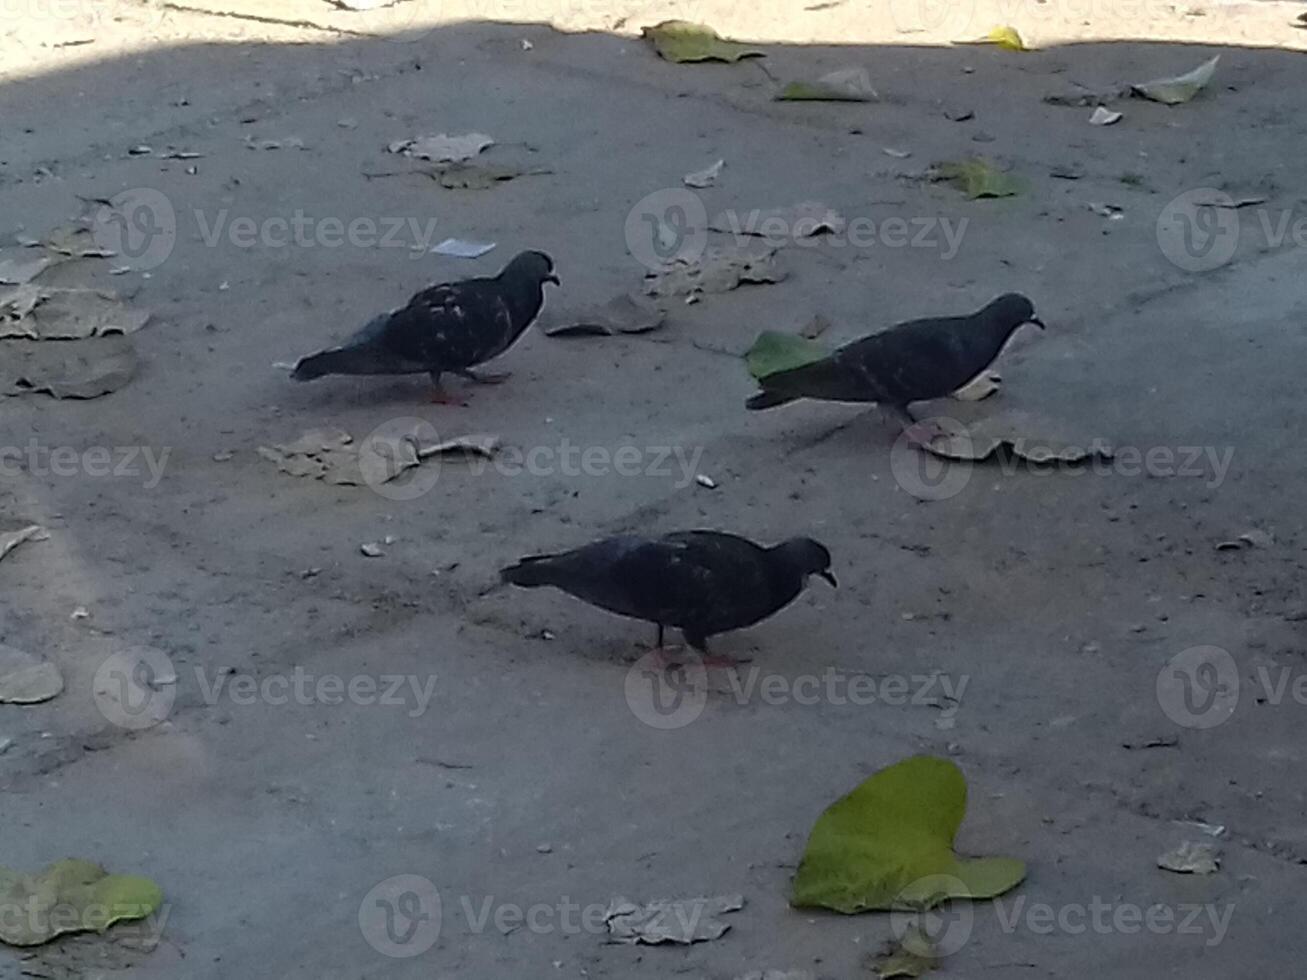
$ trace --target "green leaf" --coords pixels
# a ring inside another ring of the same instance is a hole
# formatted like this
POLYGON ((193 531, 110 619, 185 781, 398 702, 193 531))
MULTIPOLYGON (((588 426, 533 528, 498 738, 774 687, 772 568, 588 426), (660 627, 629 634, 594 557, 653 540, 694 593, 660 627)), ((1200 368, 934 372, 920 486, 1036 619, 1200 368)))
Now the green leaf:
POLYGON ((764 52, 733 41, 724 40, 709 26, 678 20, 670 20, 642 29, 642 36, 650 40, 659 56, 666 60, 677 63, 709 61, 735 62, 745 57, 764 56, 764 52))
POLYGON ((951 898, 989 899, 1016 886, 1026 875, 1023 862, 1002 857, 960 861, 953 851, 953 842, 966 810, 966 782, 959 768, 949 760, 930 756, 915 756, 875 773, 847 795, 827 808, 812 829, 794 882, 791 904, 797 907, 823 907, 849 914, 870 910, 926 910, 951 898))
POLYGON ((30 946, 42 944, 64 933, 90 931, 103 932, 117 921, 145 918, 155 912, 163 902, 162 892, 154 882, 146 878, 126 875, 110 875, 95 863, 77 859, 66 859, 50 865, 38 875, 28 875, 0 867, 0 909, 16 910, 17 914, 0 916, 0 941, 16 946, 30 946))
POLYGON ((936 179, 950 181, 971 199, 1015 196, 1024 190, 1024 184, 1019 178, 1003 173, 981 157, 959 162, 947 162, 936 165, 934 171, 936 179))
POLYGON ((829 350, 813 341, 798 335, 773 331, 763 331, 744 356, 749 373, 756 379, 821 360, 830 354, 829 350))

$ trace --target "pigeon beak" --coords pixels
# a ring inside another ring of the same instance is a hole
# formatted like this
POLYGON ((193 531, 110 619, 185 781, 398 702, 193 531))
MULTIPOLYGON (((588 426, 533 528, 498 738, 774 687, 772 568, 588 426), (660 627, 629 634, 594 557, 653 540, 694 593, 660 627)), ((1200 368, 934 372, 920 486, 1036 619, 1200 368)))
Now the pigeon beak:
POLYGON ((559 277, 555 273, 550 273, 545 276, 543 281, 555 284, 556 285, 561 285, 559 277))
POLYGON ((832 572, 825 570, 816 573, 825 580, 833 587, 837 588, 838 584, 836 579, 832 572))
POLYGON ((1037 317, 1032 316, 1027 322, 1037 325, 1041 330, 1045 330, 1046 327, 1043 321, 1037 317))

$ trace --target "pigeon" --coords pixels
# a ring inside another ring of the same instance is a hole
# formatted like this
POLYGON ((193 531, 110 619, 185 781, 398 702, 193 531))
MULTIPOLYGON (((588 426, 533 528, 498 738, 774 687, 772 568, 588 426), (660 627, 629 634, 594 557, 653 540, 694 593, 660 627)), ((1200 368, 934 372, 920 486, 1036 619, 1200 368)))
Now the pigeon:
POLYGON ((445 400, 439 382, 442 372, 452 372, 477 383, 497 383, 509 375, 478 375, 470 369, 506 351, 536 318, 544 304, 544 283, 560 284, 549 255, 538 251, 524 251, 513 258, 498 275, 434 285, 415 294, 404 307, 376 316, 342 345, 303 357, 293 366, 292 379, 305 382, 330 374, 347 375, 428 373, 435 386, 434 400, 445 400))
POLYGON ((968 316, 912 320, 845 345, 821 360, 764 376, 759 382, 763 390, 749 398, 745 405, 752 410, 766 409, 803 398, 837 401, 878 403, 909 425, 916 422, 908 407, 910 403, 944 397, 965 385, 993 362, 1012 333, 1026 322, 1044 328, 1044 323, 1035 315, 1031 300, 1020 294, 1008 293, 968 316))
POLYGON ((572 551, 528 557, 501 571, 503 581, 523 587, 552 586, 605 610, 658 625, 657 647, 661 651, 665 626, 680 628, 689 646, 707 655, 707 637, 752 625, 779 611, 798 596, 810 575, 817 574, 835 586, 830 553, 823 545, 807 537, 795 537, 767 549, 737 535, 709 530, 689 530, 653 537, 625 535, 603 539, 572 551))

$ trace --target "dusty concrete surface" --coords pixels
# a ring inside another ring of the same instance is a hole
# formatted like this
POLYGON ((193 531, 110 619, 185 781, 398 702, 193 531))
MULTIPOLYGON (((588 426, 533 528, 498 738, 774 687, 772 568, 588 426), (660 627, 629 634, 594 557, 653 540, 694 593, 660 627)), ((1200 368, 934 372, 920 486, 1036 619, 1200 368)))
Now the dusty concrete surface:
POLYGON ((95 199, 147 187, 175 208, 176 248, 152 269, 110 276, 116 258, 64 264, 46 278, 131 292, 156 318, 134 338, 143 366, 131 386, 95 402, 5 398, 0 446, 21 451, 0 482, 0 531, 39 522, 51 532, 0 562, 1 642, 54 659, 68 689, 43 706, 0 705, 1 865, 34 869, 69 854, 156 878, 168 900, 157 949, 82 939, 0 961, 2 977, 733 977, 773 968, 851 979, 891 932, 886 917, 796 913, 785 901, 806 832, 825 805, 876 769, 918 751, 954 757, 972 787, 961 850, 1024 857, 1030 877, 1000 905, 977 905, 968 939, 941 967, 961 977, 1289 976, 1302 958, 1304 833, 1302 529, 1301 368, 1307 348, 1301 281, 1302 64, 1294 4, 1113 8, 1081 16, 1052 2, 905 28, 880 9, 579 8, 558 15, 572 35, 538 24, 387 22, 313 3, 209 5, 216 14, 122 2, 56 19, 34 6, 5 23, 0 232, 40 235, 95 199), (782 247, 786 281, 705 298, 647 337, 557 340, 532 330, 502 361, 511 382, 468 392, 467 408, 430 406, 417 380, 328 380, 296 387, 270 365, 327 344, 429 281, 494 270, 519 247, 548 249, 565 282, 552 307, 601 301, 641 280, 626 222, 635 204, 722 157, 727 168, 702 198, 709 213, 819 201, 883 230, 871 242, 782 247), (879 412, 824 404, 750 415, 741 353, 761 328, 794 329, 821 311, 835 343, 914 315, 966 311, 1010 288, 1030 294, 1050 329, 1003 356, 1004 391, 974 410, 1029 409, 1118 447, 1117 463, 1097 470, 952 469, 941 500, 879 412), (574 545, 606 532, 721 527, 766 540, 807 532, 831 545, 841 589, 814 588, 777 618, 719 643, 753 660, 732 677, 715 671, 701 715, 670 731, 627 685, 652 632, 552 594, 492 590, 496 568, 524 553, 574 545), (410 501, 283 476, 256 449, 323 425, 363 434, 406 415, 426 419, 443 435, 493 431, 518 450, 549 449, 532 474, 447 463, 429 491, 410 501), (739 892, 748 902, 720 941, 675 949, 608 946, 593 913, 616 894, 638 899, 739 892), (475 130, 500 141, 485 157, 551 170, 482 191, 447 191, 423 176, 363 177, 400 168, 385 144, 411 135, 475 130), (1089 127, 1089 110, 1043 104, 1042 95, 1184 72, 1218 50, 1223 59, 1209 92, 1178 109, 1131 100, 1117 126, 1089 127), (176 674, 160 724, 131 731, 92 692, 107 657, 144 646, 166 654, 176 674), (762 64, 679 66, 658 61, 629 31, 667 16, 696 17, 766 47, 762 64), (404 220, 399 247, 242 244, 214 223, 291 218, 404 220), (1210 728, 1157 680, 1172 658, 1198 645, 1226 649, 1236 665, 1234 714, 1210 728), (913 178, 933 160, 992 157, 1027 180, 1022 196, 985 202, 913 178), (882 99, 873 105, 774 104, 771 80, 865 65, 882 99), (438 937, 430 905, 393 924, 410 945, 380 942, 371 889, 398 874, 427 878, 442 898, 438 937), (1202 831, 1182 821, 1224 825, 1222 870, 1205 878, 1158 871, 1156 856, 1202 831), (1263 200, 1177 238, 1175 196, 1203 187, 1263 200), (396 704, 318 696, 313 681, 403 677, 396 704), (1025 54, 937 43, 985 32, 999 15, 1047 47, 1025 54), (499 247, 474 263, 410 250, 433 218, 436 237, 485 238, 499 247), (560 459, 567 446, 641 454, 631 476, 560 459), (934 221, 923 248, 891 244, 884 220, 934 221), (849 704, 847 682, 862 674, 909 690, 849 704), (85 452, 137 453, 127 475, 94 476, 85 452), (1217 548, 1254 528, 1274 536, 1264 547, 1217 548), (1130 915, 1159 904, 1176 918, 1144 929, 1130 915), (956 251, 946 247, 939 220, 967 221, 956 251), (367 37, 366 23, 409 31, 404 43, 367 37), (249 150, 248 140, 294 138, 303 149, 249 150), (48 453, 67 446, 78 462, 52 473, 48 453), (196 160, 159 160, 167 146, 204 154, 196 160))

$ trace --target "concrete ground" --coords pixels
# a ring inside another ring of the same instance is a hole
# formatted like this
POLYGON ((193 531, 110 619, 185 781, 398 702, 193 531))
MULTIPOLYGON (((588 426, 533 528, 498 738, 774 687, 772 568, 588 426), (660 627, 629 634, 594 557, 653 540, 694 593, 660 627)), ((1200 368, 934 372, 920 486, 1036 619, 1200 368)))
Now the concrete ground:
POLYGON ((971 785, 959 851, 1024 858, 1029 877, 999 903, 980 903, 940 970, 956 977, 1239 977, 1292 975, 1304 954, 1305 754, 1301 368, 1307 349, 1301 227, 1306 67, 1294 4, 961 5, 966 23, 931 19, 932 7, 633 5, 351 13, 318 2, 144 5, 120 0, 59 15, 35 4, 7 20, 0 106, 0 232, 40 235, 95 199, 145 187, 175 209, 176 246, 160 265, 111 276, 116 258, 61 265, 49 280, 129 291, 155 318, 135 339, 143 369, 130 386, 97 401, 7 398, 0 443, 25 454, 0 480, 0 531, 39 522, 51 533, 0 562, 0 642, 55 660, 68 688, 41 706, 0 705, 1 866, 34 870, 69 854, 156 879, 167 899, 159 925, 0 956, 0 977, 699 977, 727 980, 760 970, 803 970, 820 979, 870 976, 863 960, 892 935, 889 918, 793 911, 786 900, 806 834, 823 808, 877 769, 918 752, 953 757, 971 785), (532 330, 496 366, 515 372, 507 385, 467 391, 467 407, 432 406, 419 379, 333 379, 298 387, 269 365, 329 344, 428 282, 492 272, 520 248, 547 249, 564 279, 553 308, 604 300, 641 282, 627 219, 638 202, 723 158, 718 184, 699 193, 709 213, 818 201, 882 230, 869 240, 783 246, 786 278, 675 307, 662 331, 635 337, 559 339, 532 330), (1008 289, 1029 294, 1049 330, 1023 332, 999 363, 1004 391, 968 411, 1024 410, 1118 451, 1094 468, 928 467, 877 410, 818 403, 747 414, 751 382, 737 358, 761 329, 793 330, 821 312, 834 344, 913 316, 966 312, 1008 289), (725 528, 765 541, 809 533, 831 547, 839 591, 818 582, 788 610, 717 645, 750 662, 709 676, 711 691, 689 723, 665 729, 637 666, 653 632, 553 593, 495 589, 496 569, 523 554, 572 546, 609 532, 725 528), (410 500, 284 476, 256 450, 326 425, 362 435, 401 416, 427 419, 442 436, 487 432, 540 461, 532 473, 446 462, 430 490, 410 500), (747 902, 721 940, 671 949, 608 944, 598 913, 610 900, 737 893, 747 902), (364 177, 406 166, 384 146, 414 135, 474 131, 498 140, 484 157, 549 170, 482 191, 445 189, 423 176, 364 177), (1174 108, 1131 99, 1110 128, 1043 96, 1180 73, 1219 52, 1217 77, 1195 102, 1174 108), (669 65, 631 33, 669 15, 703 20, 764 47, 766 59, 734 65, 669 65), (289 218, 403 220, 400 248, 245 242, 214 223, 289 218), (159 724, 137 729, 103 697, 105 660, 144 647, 166 655, 177 682, 159 686, 159 724), (977 202, 919 176, 929 164, 980 153, 1024 179, 1021 196, 977 202), (869 104, 773 103, 774 81, 863 65, 881 97, 869 104), (56 475, 41 454, 65 447, 137 454, 133 473, 56 475), (1155 861, 1186 838, 1219 845, 1217 874, 1172 875, 1155 861), (1042 47, 1026 54, 942 44, 1004 21, 1042 47), (437 235, 498 242, 474 262, 409 249, 431 218, 437 235), (915 228, 965 227, 955 252, 933 231, 913 248, 881 224, 899 217, 915 228), (563 459, 569 445, 603 460, 631 445, 641 462, 627 474, 563 459), (317 680, 381 684, 402 680, 395 697, 325 695, 317 680), (1257 204, 1213 211, 1176 196, 1208 187, 1257 204), (864 675, 887 687, 852 704, 847 684, 864 675), (1206 712, 1212 670, 1226 682, 1218 716, 1206 712), (195 160, 160 159, 166 147, 204 154, 195 160))

